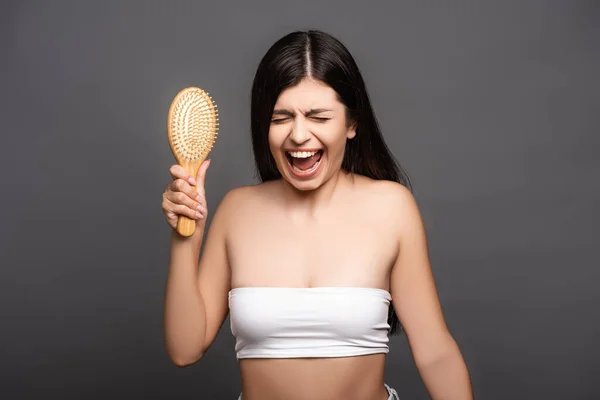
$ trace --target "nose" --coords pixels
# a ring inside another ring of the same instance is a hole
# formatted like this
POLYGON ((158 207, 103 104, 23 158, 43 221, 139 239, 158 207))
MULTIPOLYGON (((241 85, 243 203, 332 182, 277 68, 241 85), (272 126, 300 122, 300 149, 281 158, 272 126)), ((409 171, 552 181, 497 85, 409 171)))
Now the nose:
POLYGON ((301 118, 296 118, 292 130, 290 134, 290 138, 296 145, 300 145, 306 143, 310 138, 310 133, 301 118))

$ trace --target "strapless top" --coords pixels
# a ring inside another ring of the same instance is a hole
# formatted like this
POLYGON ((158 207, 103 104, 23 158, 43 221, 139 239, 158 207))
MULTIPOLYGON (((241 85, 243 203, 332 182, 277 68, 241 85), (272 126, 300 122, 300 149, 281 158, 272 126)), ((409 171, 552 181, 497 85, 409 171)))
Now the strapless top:
POLYGON ((344 357, 388 352, 388 312, 391 296, 389 292, 379 288, 348 287, 284 288, 278 287, 242 287, 232 289, 229 293, 230 323, 232 333, 236 339, 235 349, 237 358, 295 358, 318 357, 344 357))

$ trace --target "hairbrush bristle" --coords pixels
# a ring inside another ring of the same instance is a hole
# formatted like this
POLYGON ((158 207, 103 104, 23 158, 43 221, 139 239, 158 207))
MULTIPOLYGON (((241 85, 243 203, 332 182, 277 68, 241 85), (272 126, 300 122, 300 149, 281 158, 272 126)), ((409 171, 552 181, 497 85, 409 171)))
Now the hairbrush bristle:
POLYGON ((169 114, 169 137, 172 150, 180 162, 194 163, 205 159, 212 148, 218 132, 218 114, 216 105, 208 94, 199 88, 192 87, 182 90, 173 101, 169 114))

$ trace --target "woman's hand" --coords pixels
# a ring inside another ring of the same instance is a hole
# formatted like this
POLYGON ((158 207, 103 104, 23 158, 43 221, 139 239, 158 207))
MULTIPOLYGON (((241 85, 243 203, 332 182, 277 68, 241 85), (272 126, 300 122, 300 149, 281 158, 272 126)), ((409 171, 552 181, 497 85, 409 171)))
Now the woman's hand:
POLYGON ((166 218, 167 222, 172 229, 176 229, 179 216, 183 215, 197 221, 197 224, 204 224, 207 216, 207 207, 204 187, 206 172, 210 164, 210 160, 205 160, 198 169, 198 173, 196 177, 192 177, 191 174, 178 164, 171 166, 170 173, 173 179, 167 186, 163 195, 162 208, 166 218))

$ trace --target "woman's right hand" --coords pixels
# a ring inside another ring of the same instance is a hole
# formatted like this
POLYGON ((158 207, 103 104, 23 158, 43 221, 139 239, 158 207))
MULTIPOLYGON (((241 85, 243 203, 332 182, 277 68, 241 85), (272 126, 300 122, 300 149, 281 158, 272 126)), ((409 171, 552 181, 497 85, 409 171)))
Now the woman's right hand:
POLYGON ((210 164, 210 160, 205 160, 198 169, 198 173, 195 178, 181 166, 177 164, 171 166, 170 173, 173 179, 167 186, 163 195, 162 208, 166 218, 167 222, 172 229, 176 229, 179 216, 182 215, 195 220, 205 222, 207 215, 207 207, 204 187, 206 172, 210 164))

